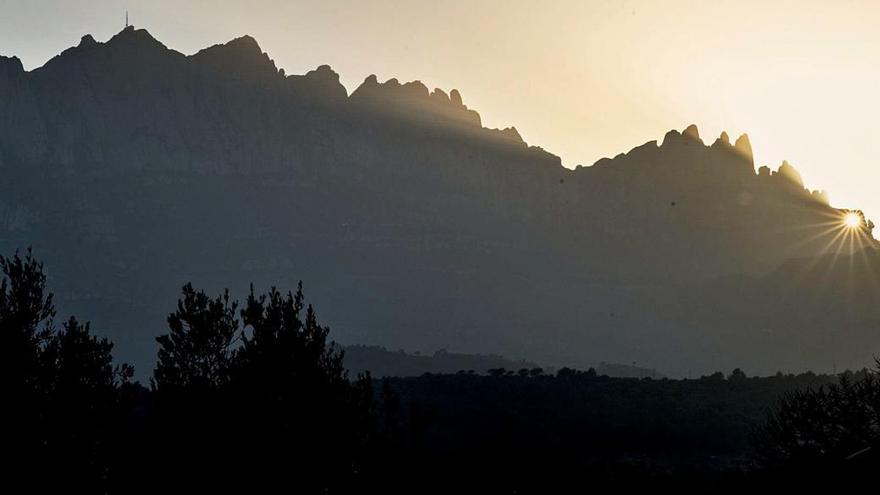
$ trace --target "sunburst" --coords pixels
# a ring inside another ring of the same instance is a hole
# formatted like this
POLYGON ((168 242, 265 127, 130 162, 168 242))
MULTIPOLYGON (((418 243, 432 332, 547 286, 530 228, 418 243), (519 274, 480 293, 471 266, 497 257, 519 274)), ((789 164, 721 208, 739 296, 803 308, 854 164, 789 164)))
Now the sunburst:
POLYGON ((858 213, 854 212, 848 212, 844 214, 842 221, 845 228, 850 229, 854 229, 862 227, 862 218, 858 213))

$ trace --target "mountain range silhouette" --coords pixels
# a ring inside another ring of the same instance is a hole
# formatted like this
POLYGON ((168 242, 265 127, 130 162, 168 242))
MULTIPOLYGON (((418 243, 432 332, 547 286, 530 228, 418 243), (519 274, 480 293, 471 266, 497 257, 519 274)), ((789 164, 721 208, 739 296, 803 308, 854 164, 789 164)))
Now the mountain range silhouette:
POLYGON ((487 129, 459 93, 370 76, 349 95, 329 65, 301 75, 285 75, 249 35, 186 56, 164 46, 143 29, 127 28, 103 44, 89 36, 34 71, 25 71, 17 57, 0 59, 0 253, 31 246, 46 263, 61 311, 76 313, 115 340, 117 356, 147 370, 180 286, 189 281, 213 291, 244 292, 249 285, 291 287, 301 279, 339 342, 409 349, 449 349, 456 352, 496 353, 557 366, 589 366, 601 361, 635 363, 675 376, 741 367, 751 374, 866 366, 880 349, 877 270, 880 263, 870 221, 851 232, 842 231, 843 209, 832 207, 825 193, 807 190, 793 166, 756 167, 747 135, 732 140, 725 132, 707 146, 693 125, 586 167, 564 168, 559 157, 525 142, 515 128, 487 129))

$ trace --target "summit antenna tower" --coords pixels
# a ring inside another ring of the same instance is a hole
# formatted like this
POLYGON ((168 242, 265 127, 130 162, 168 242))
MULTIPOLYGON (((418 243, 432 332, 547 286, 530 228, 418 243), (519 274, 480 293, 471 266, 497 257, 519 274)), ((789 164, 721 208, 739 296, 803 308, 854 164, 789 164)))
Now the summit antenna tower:
POLYGON ((125 28, 127 28, 130 26, 129 21, 129 14, 127 10, 125 12, 125 28))

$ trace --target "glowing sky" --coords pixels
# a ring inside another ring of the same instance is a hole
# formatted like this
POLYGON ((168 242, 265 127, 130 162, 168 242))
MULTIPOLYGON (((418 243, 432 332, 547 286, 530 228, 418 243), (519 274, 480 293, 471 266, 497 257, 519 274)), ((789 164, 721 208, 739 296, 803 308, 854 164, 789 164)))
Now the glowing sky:
POLYGON ((466 104, 480 112, 486 125, 493 127, 516 126, 527 141, 562 156, 565 165, 589 164, 652 139, 660 139, 667 130, 697 123, 705 140, 710 142, 724 129, 734 136, 748 131, 759 163, 775 167, 786 158, 801 171, 809 187, 828 189, 833 205, 864 209, 873 219, 880 219, 880 167, 875 166, 880 150, 880 2, 860 1, 601 1, 569 0, 538 2, 531 0, 411 1, 307 1, 269 0, 228 1, 116 0, 0 0, 0 54, 20 56, 27 68, 37 67, 88 32, 101 42, 122 29, 126 7, 135 26, 144 27, 170 47, 186 53, 245 34, 252 34, 282 69, 293 75, 330 63, 350 92, 369 74, 404 80, 420 79, 430 87, 460 88, 466 104))

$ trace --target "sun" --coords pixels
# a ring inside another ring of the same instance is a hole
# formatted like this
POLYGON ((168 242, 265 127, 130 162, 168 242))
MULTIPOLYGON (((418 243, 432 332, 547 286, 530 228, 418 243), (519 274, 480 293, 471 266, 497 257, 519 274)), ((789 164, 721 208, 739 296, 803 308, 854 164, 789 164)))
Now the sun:
POLYGON ((856 213, 850 212, 844 215, 843 219, 843 223, 846 228, 853 229, 860 227, 862 224, 861 216, 856 213))

